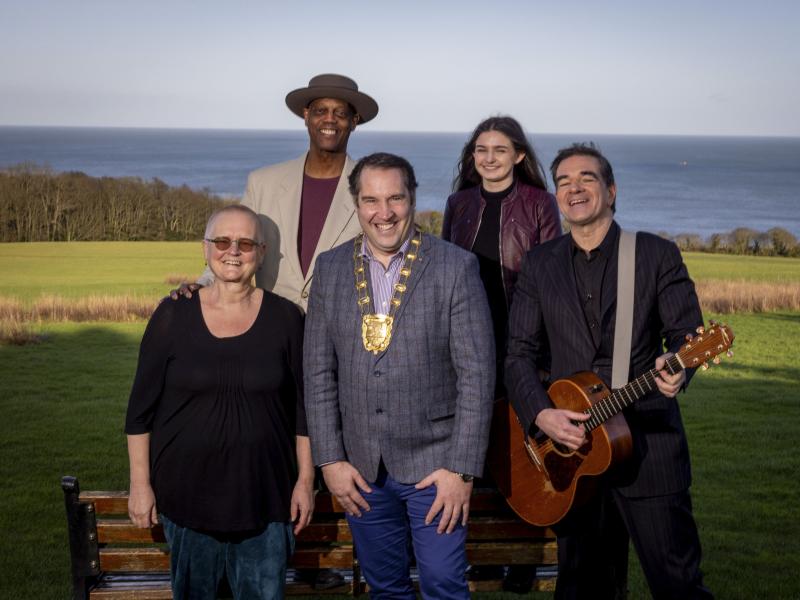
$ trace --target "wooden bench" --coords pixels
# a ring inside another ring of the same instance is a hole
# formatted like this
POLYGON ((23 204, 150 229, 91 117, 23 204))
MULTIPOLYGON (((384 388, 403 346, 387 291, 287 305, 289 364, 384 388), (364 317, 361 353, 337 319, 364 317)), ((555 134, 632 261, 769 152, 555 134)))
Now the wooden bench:
MULTIPOLYGON (((68 524, 73 586, 73 600, 102 599, 158 600, 171 598, 169 575, 169 553, 161 526, 145 529, 134 528, 127 515, 128 492, 81 492, 76 477, 64 476, 62 481, 68 524)), ((313 521, 297 538, 296 549, 287 573, 286 595, 362 594, 368 589, 361 575, 351 536, 341 507, 329 494, 321 493, 317 495, 313 521), (344 575, 346 584, 329 590, 315 590, 308 584, 295 580, 295 569, 337 568, 344 575)), ((468 561, 473 565, 501 565, 524 564, 537 565, 536 590, 553 590, 555 581, 557 558, 556 544, 552 531, 524 523, 511 513, 499 493, 492 490, 475 490, 472 500, 467 547, 468 561)), ((471 591, 499 591, 503 581, 498 580, 470 581, 471 591)))

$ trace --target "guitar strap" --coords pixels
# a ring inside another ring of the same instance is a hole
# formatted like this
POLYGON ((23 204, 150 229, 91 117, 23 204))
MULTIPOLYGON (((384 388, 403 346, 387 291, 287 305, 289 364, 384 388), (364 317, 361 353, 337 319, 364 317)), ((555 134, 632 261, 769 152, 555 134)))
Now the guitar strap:
POLYGON ((612 368, 612 389, 617 389, 627 384, 628 380, 632 339, 632 328, 635 280, 635 266, 636 232, 621 230, 618 251, 618 272, 616 318, 612 368))

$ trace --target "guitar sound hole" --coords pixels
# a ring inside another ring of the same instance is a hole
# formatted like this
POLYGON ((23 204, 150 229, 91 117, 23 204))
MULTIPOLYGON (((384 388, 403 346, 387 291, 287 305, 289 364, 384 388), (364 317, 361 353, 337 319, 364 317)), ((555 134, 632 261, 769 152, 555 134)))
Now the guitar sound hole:
POLYGON ((563 456, 568 456, 575 452, 564 445, 557 442, 553 441, 553 446, 555 451, 559 454, 563 456))
POLYGON ((581 468, 587 456, 592 450, 592 437, 589 433, 586 444, 576 451, 574 451, 552 440, 552 450, 545 454, 543 462, 551 484, 556 491, 562 491, 569 488, 574 482, 576 475, 581 468))

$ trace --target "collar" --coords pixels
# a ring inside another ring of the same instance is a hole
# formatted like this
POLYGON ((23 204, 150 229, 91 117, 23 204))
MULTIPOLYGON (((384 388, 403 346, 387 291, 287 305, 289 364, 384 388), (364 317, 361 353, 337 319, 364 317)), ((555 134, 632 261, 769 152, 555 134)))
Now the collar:
POLYGON ((588 253, 578 246, 574 239, 570 236, 571 240, 572 256, 581 255, 589 262, 600 256, 606 258, 610 257, 614 250, 619 234, 620 228, 616 221, 612 221, 611 225, 608 230, 602 242, 595 248, 589 251, 588 253))
MULTIPOLYGON (((389 261, 390 263, 398 258, 398 257, 403 258, 407 250, 411 240, 414 236, 416 232, 416 227, 411 227, 406 239, 395 254, 391 256, 389 261)), ((369 261, 373 260, 373 255, 367 243, 366 235, 363 236, 360 255, 364 258, 369 261)))

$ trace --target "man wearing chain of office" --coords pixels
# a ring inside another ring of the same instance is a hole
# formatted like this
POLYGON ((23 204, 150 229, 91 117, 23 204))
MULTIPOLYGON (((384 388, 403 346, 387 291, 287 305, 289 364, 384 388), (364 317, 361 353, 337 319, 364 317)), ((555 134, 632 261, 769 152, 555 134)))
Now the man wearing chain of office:
POLYGON ((361 159, 348 178, 362 232, 355 239, 319 256, 309 301, 304 348, 305 398, 314 463, 320 466, 327 485, 346 510, 360 562, 372 598, 416 598, 410 577, 409 535, 413 545, 423 598, 467 598, 465 541, 473 478, 482 474, 492 412, 494 350, 491 319, 476 260, 473 254, 417 230, 414 225, 416 179, 411 165, 401 157, 380 152, 361 159))

